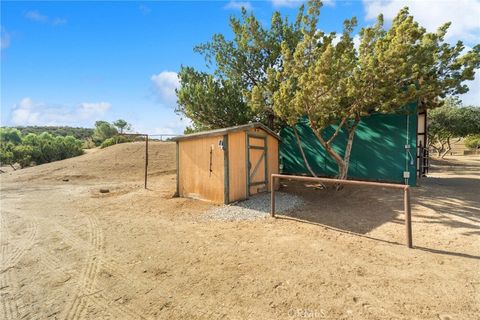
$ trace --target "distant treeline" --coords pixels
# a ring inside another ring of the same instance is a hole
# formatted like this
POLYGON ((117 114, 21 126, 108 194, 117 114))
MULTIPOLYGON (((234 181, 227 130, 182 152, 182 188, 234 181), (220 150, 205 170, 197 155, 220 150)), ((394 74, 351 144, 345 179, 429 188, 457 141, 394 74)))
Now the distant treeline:
POLYGON ((126 131, 131 130, 131 125, 122 119, 110 123, 106 121, 95 121, 95 129, 87 128, 60 126, 32 126, 0 127, 0 166, 9 165, 15 169, 14 164, 23 168, 35 164, 41 164, 65 159, 83 154, 83 149, 87 149, 99 146, 103 148, 116 144, 135 141, 138 138, 134 136, 127 136, 121 135, 126 131))
POLYGON ((72 136, 80 140, 85 140, 93 135, 94 129, 92 128, 70 127, 68 126, 19 126, 15 127, 11 127, 18 129, 24 136, 31 133, 38 135, 44 132, 47 132, 55 136, 61 136, 65 137, 68 136, 72 136))

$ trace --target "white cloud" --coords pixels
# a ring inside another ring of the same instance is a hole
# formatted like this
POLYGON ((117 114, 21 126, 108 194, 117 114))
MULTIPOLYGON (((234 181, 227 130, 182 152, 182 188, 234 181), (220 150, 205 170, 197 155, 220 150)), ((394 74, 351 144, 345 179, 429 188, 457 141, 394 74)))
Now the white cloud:
POLYGON ((440 26, 446 22, 452 22, 446 37, 447 40, 452 41, 461 40, 475 42, 480 41, 480 1, 476 0, 434 1, 406 0, 397 1, 395 0, 363 0, 367 20, 373 20, 382 12, 386 20, 392 20, 401 8, 408 6, 411 13, 419 23, 430 31, 434 31, 440 26))
POLYGON ((33 11, 35 10, 31 11, 27 11, 25 14, 25 17, 30 20, 38 22, 48 22, 48 16, 42 14, 37 11, 33 11))
POLYGON ((246 1, 242 1, 230 0, 224 7, 224 9, 241 10, 243 6, 246 10, 252 10, 252 6, 250 2, 246 1))
MULTIPOLYGON (((271 0, 272 3, 274 7, 288 7, 292 8, 294 7, 298 7, 303 3, 307 1, 303 0, 271 0)), ((333 0, 325 0, 323 1, 322 1, 325 6, 333 6, 335 5, 335 1, 333 0)))
POLYGON ((10 46, 10 42, 11 38, 10 35, 3 26, 1 27, 0 28, 1 37, 0 40, 0 45, 1 49, 5 49, 9 47, 10 46))
POLYGON ((35 22, 42 23, 48 23, 55 26, 60 25, 66 24, 67 20, 59 17, 51 18, 46 15, 42 14, 38 11, 34 10, 30 10, 32 11, 27 11, 24 16, 28 19, 35 22))
POLYGON ((177 73, 170 71, 163 71, 158 74, 150 76, 153 83, 157 94, 160 101, 163 105, 170 106, 176 104, 176 96, 175 89, 179 88, 180 84, 177 73))
POLYGON ((12 124, 17 125, 56 125, 91 126, 93 122, 106 113, 111 107, 110 103, 105 102, 91 103, 82 103, 76 107, 71 107, 60 105, 55 105, 35 102, 30 98, 27 97, 22 99, 12 108, 11 117, 12 124))

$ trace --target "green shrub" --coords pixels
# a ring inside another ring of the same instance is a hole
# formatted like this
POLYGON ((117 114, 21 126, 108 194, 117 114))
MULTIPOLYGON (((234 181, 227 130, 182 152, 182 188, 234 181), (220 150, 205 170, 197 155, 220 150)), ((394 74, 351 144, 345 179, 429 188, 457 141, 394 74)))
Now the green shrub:
POLYGON ((105 140, 112 138, 118 134, 118 132, 116 128, 111 124, 105 121, 96 121, 95 126, 94 132, 92 137, 94 142, 98 145, 98 144, 102 144, 105 140))
POLYGON ((88 149, 95 148, 96 146, 96 145, 92 138, 90 137, 83 141, 83 143, 82 148, 84 149, 88 149))
POLYGON ((103 148, 117 144, 129 142, 131 142, 132 141, 128 138, 124 136, 117 136, 119 135, 112 137, 103 141, 100 147, 103 148))
POLYGON ((55 136, 47 132, 42 133, 38 135, 30 133, 22 137, 21 135, 17 138, 15 133, 7 132, 2 128, 1 132, 4 139, 0 145, 0 163, 3 165, 11 165, 18 163, 22 168, 31 165, 31 163, 40 164, 61 160, 83 154, 82 141, 79 140, 72 136, 55 136))
POLYGON ((31 164, 35 151, 33 146, 25 145, 18 145, 14 147, 13 151, 13 155, 16 163, 18 163, 22 169, 23 168, 28 166, 31 164))
POLYGON ((480 148, 480 134, 475 134, 477 135, 470 135, 465 138, 465 147, 466 145, 469 149, 473 149, 474 150, 480 148))
POLYGON ((12 143, 15 145, 21 143, 21 135, 20 131, 14 128, 0 128, 0 144, 8 143, 12 143))

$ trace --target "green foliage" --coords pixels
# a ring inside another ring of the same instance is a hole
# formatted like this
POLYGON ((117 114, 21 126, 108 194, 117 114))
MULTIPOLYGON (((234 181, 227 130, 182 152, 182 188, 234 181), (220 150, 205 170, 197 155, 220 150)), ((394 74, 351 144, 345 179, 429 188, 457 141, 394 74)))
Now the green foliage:
POLYGON ((13 157, 16 163, 18 163, 22 169, 23 168, 29 166, 34 157, 35 149, 33 146, 27 145, 18 145, 14 147, 13 152, 13 157))
POLYGON ((383 16, 379 16, 375 25, 360 29, 360 47, 356 49, 353 42, 353 32, 356 26, 356 18, 344 22, 344 29, 338 41, 334 42, 335 34, 328 34, 318 31, 317 24, 321 5, 320 1, 310 1, 304 19, 303 38, 294 49, 287 42, 282 45, 283 68, 267 70, 269 86, 254 86, 252 91, 255 103, 262 104, 266 97, 273 97, 273 108, 276 114, 289 124, 294 125, 299 118, 306 115, 315 134, 330 156, 337 162, 339 169, 339 178, 347 178, 350 154, 357 126, 361 118, 374 112, 389 113, 405 112, 405 106, 410 102, 421 101, 421 108, 428 109, 441 105, 442 97, 467 92, 467 88, 463 81, 473 79, 475 70, 480 64, 480 46, 476 46, 466 54, 460 55, 464 48, 460 41, 453 47, 444 42, 444 36, 449 24, 444 25, 435 33, 429 33, 414 20, 407 8, 401 9, 388 29, 384 28, 383 16), (344 152, 339 152, 331 147, 332 142, 337 138, 340 131, 345 131, 349 137, 344 152), (330 137, 324 138, 324 130, 334 124, 338 128, 330 137))
POLYGON ((113 121, 113 125, 121 132, 119 133, 124 133, 124 131, 132 130, 131 129, 131 125, 124 120, 123 119, 119 119, 114 122, 113 121))
POLYGON ((103 148, 105 148, 113 145, 123 143, 130 142, 133 140, 128 138, 129 137, 121 136, 118 135, 107 139, 103 141, 100 147, 103 148))
POLYGON ((107 139, 111 138, 116 135, 118 134, 118 132, 114 125, 111 124, 105 121, 96 121, 95 123, 95 127, 94 132, 92 137, 93 141, 97 144, 100 144, 107 139))
POLYGON ((249 14, 243 9, 240 18, 232 17, 230 21, 230 26, 233 33, 233 40, 227 40, 223 34, 215 34, 210 42, 197 46, 194 50, 205 57, 207 66, 217 66, 212 75, 196 71, 191 68, 182 68, 180 75, 180 88, 177 93, 179 107, 177 111, 193 121, 194 127, 188 130, 196 130, 211 129, 242 124, 252 121, 260 121, 277 130, 281 124, 275 116, 267 96, 264 103, 252 103, 252 89, 256 86, 267 86, 267 72, 272 69, 276 70, 282 67, 281 52, 282 42, 294 48, 302 36, 301 30, 304 12, 303 5, 299 11, 295 23, 291 23, 278 12, 273 13, 270 28, 265 28, 253 14, 249 14))
POLYGON ((12 143, 16 145, 20 143, 21 143, 21 133, 18 129, 14 128, 2 128, 4 127, 0 128, 0 144, 8 143, 12 143))
POLYGON ((468 135, 465 139, 465 146, 466 146, 470 149, 479 149, 480 147, 480 134, 471 134, 473 135, 468 135))
POLYGON ((2 143, 0 146, 0 165, 13 165, 15 162, 14 153, 13 155, 13 150, 16 146, 11 142, 7 142, 9 143, 2 143))
POLYGON ((11 165, 18 163, 22 168, 28 166, 32 163, 39 164, 60 160, 80 155, 83 153, 82 145, 81 141, 72 136, 55 136, 48 132, 44 132, 38 135, 33 133, 29 133, 22 137, 20 134, 20 142, 16 138, 7 142, 3 142, 0 146, 0 162, 4 165, 11 165))
POLYGON ((92 137, 88 138, 84 141, 83 142, 83 149, 88 149, 95 148, 96 146, 96 145, 92 138, 90 138, 92 137))
POLYGON ((252 117, 251 111, 247 107, 239 87, 229 80, 217 79, 213 76, 203 72, 198 72, 189 67, 182 67, 179 76, 181 87, 177 90, 178 104, 176 111, 192 120, 194 126, 188 129, 189 132, 205 130, 243 124, 247 123, 252 117))
POLYGON ((20 126, 15 128, 19 130, 22 136, 32 133, 38 135, 44 132, 48 132, 55 136, 73 136, 78 139, 83 140, 87 139, 87 138, 92 136, 94 130, 90 128, 85 128, 62 126, 20 126))
POLYGON ((443 106, 430 111, 428 115, 429 122, 428 135, 429 146, 436 151, 438 156, 444 157, 451 149, 451 139, 456 138, 460 138, 472 135, 480 134, 480 108, 470 106, 462 107, 460 101, 450 98, 443 101, 443 106))

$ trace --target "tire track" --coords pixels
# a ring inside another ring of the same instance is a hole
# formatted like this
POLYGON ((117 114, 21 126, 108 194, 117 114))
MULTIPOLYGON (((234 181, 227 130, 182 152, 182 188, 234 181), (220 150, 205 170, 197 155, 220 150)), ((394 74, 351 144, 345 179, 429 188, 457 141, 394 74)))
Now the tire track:
POLYGON ((25 253, 28 250, 32 247, 37 235, 38 225, 32 221, 27 221, 28 225, 26 235, 26 244, 15 247, 15 249, 11 250, 10 240, 13 238, 7 224, 5 213, 0 213, 0 243, 2 247, 0 253, 0 259, 2 268, 0 271, 0 293, 2 309, 5 319, 25 319, 30 313, 22 314, 19 309, 19 304, 25 308, 25 306, 20 296, 16 295, 14 291, 17 283, 18 282, 14 274, 16 265, 25 253))
POLYGON ((84 313, 87 306, 92 304, 97 306, 108 313, 114 318, 121 319, 146 319, 127 307, 120 305, 113 300, 109 298, 96 287, 96 279, 101 269, 111 271, 117 275, 119 270, 123 274, 122 279, 127 279, 126 275, 131 271, 127 268, 122 267, 114 262, 109 262, 102 258, 104 250, 104 238, 103 231, 98 225, 98 219, 94 216, 88 216, 89 226, 89 240, 84 240, 79 236, 74 234, 69 230, 58 224, 56 230, 61 234, 64 241, 79 249, 84 249, 88 251, 87 264, 82 271, 82 275, 78 281, 78 290, 73 300, 70 305, 65 311, 65 319, 80 319, 84 313))
POLYGON ((28 221, 27 234, 24 238, 26 239, 26 245, 22 246, 17 246, 9 255, 8 259, 5 260, 3 265, 4 269, 14 267, 19 261, 25 253, 28 250, 32 247, 36 238, 37 233, 38 229, 38 225, 32 221, 28 221))
POLYGON ((95 288, 95 281, 100 269, 101 254, 103 250, 103 232, 98 226, 96 217, 89 215, 87 218, 89 227, 88 230, 90 247, 88 251, 86 266, 84 268, 78 281, 78 290, 73 301, 67 311, 66 319, 78 319, 84 309, 87 305, 85 297, 86 295, 90 295, 95 288))

